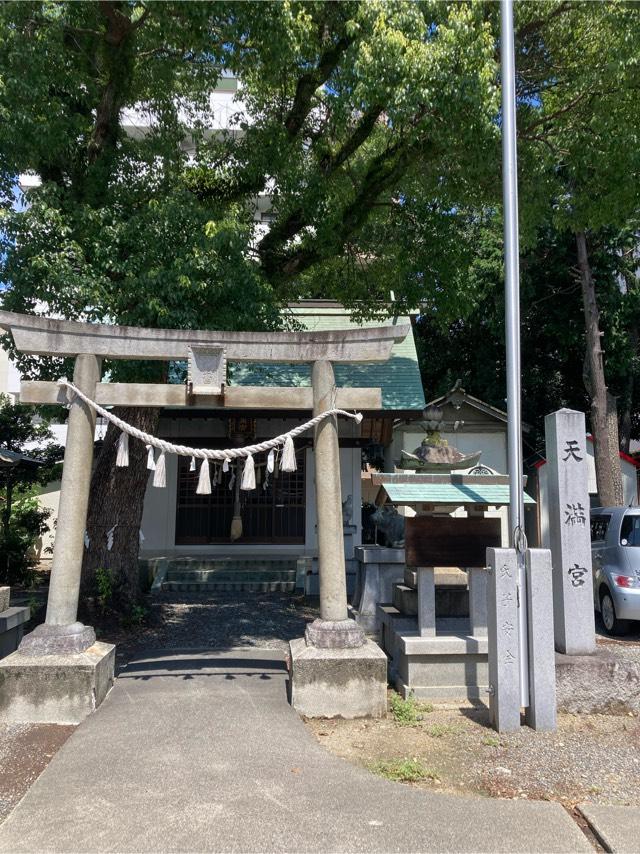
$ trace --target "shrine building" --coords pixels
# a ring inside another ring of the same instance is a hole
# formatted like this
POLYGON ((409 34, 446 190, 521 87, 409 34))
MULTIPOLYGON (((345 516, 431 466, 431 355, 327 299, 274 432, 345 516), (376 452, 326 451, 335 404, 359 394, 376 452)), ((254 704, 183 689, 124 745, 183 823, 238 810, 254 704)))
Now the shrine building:
MULTIPOLYGON (((257 489, 237 493, 227 476, 213 486, 210 495, 197 495, 198 473, 190 470, 189 457, 167 457, 166 489, 154 488, 149 477, 142 524, 142 557, 207 556, 314 558, 317 554, 314 454, 312 435, 308 434, 295 441, 297 468, 295 472, 276 472, 267 478, 265 468, 256 468, 257 489), (233 505, 239 497, 242 533, 232 538, 233 505)), ((411 333, 402 341, 394 344, 388 363, 335 364, 336 385, 341 388, 381 388, 381 407, 365 411, 361 426, 347 419, 339 419, 340 470, 343 505, 343 534, 346 562, 353 560, 354 548, 362 543, 362 449, 380 458, 391 441, 394 421, 421 417, 425 402, 414 339, 411 333)), ((282 364, 230 363, 227 369, 228 391, 244 387, 268 389, 271 397, 275 387, 297 387, 308 399, 308 409, 292 409, 283 395, 283 408, 273 409, 273 399, 260 404, 260 399, 253 410, 225 408, 224 413, 199 406, 162 409, 158 437, 190 446, 217 448, 250 444, 285 432, 310 416, 312 405, 310 364, 282 364)), ((305 301, 289 309, 297 325, 308 331, 341 330, 380 325, 380 321, 355 322, 343 306, 325 301, 305 301)), ((397 325, 410 323, 407 317, 397 319, 397 325)))

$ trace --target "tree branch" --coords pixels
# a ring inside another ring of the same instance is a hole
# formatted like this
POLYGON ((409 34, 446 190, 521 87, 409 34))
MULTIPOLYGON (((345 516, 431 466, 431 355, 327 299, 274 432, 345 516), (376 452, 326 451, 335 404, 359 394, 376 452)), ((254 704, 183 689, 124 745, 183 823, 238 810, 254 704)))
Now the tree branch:
POLYGON ((264 271, 269 278, 292 278, 322 260, 329 252, 334 253, 341 251, 348 240, 362 225, 366 220, 379 195, 391 186, 406 170, 410 162, 413 147, 406 144, 397 144, 374 158, 361 183, 360 188, 350 203, 345 206, 339 221, 334 230, 335 238, 330 248, 323 251, 318 240, 299 245, 286 251, 278 250, 267 241, 263 247, 264 238, 258 248, 264 271))
POLYGON ((335 154, 331 155, 326 155, 320 162, 321 169, 325 175, 330 175, 338 168, 367 140, 376 124, 384 109, 384 106, 380 104, 374 104, 362 116, 355 128, 352 134, 335 154))
POLYGON ((343 35, 340 39, 321 55, 317 66, 312 70, 302 75, 298 80, 292 105, 284 121, 284 125, 290 139, 295 138, 301 129, 310 111, 314 94, 318 87, 326 82, 337 66, 343 55, 355 40, 353 36, 343 35))

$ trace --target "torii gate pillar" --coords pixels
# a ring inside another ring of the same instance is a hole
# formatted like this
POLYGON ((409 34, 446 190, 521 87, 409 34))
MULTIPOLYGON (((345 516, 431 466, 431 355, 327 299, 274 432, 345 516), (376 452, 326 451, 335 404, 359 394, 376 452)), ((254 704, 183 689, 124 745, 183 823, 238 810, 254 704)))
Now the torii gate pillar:
MULTIPOLYGON (((95 412, 80 401, 72 402, 70 409, 58 515, 60 522, 56 535, 45 625, 52 636, 61 635, 63 626, 78 630, 69 632, 74 648, 63 651, 82 652, 96 640, 93 630, 76 623, 84 547, 84 540, 92 469, 95 426, 95 412), (87 641, 82 649, 76 647, 84 633, 87 641)), ((95 394, 96 383, 100 381, 101 359, 91 355, 83 354, 76 358, 73 382, 82 392, 93 398, 95 394)))
MULTIPOLYGON (((320 618, 307 627, 305 637, 308 645, 324 648, 353 648, 362 646, 365 642, 364 633, 354 620, 348 619, 345 562, 343 537, 341 484, 338 433, 335 417, 323 421, 315 429, 314 439, 315 461, 315 485, 317 517, 320 603, 320 618)), ((317 361, 313 364, 312 377, 314 417, 332 408, 335 394, 335 380, 332 364, 328 361, 317 361)))
MULTIPOLYGON (((115 664, 115 645, 97 642, 94 629, 76 621, 78 606, 87 512, 92 469, 95 421, 94 412, 78 400, 70 405, 57 528, 47 608, 46 621, 24 637, 17 651, 2 661, 0 704, 0 720, 68 724, 78 724, 100 704, 113 684, 115 664)), ((100 378, 102 360, 94 355, 80 354, 75 359, 74 384, 87 395, 93 397, 100 378)))
MULTIPOLYGON (((318 550, 320 597, 320 618, 307 626, 304 637, 290 642, 291 689, 292 705, 306 717, 377 717, 386 714, 387 657, 376 644, 366 639, 363 631, 348 615, 342 517, 341 484, 338 433, 335 419, 327 419, 315 428, 314 440, 315 462, 315 487, 318 522, 318 550)), ((335 391, 334 371, 330 361, 318 360, 313 363, 312 377, 314 416, 332 408, 335 391)))

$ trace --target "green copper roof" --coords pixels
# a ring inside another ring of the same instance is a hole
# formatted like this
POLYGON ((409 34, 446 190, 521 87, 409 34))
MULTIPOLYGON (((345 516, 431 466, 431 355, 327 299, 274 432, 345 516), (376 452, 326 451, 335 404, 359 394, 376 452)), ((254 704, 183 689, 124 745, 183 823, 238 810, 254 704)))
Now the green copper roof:
MULTIPOLYGON (((423 410, 425 403, 414 338, 411 332, 402 342, 394 345, 391 358, 388 362, 357 365, 334 365, 337 386, 355 388, 381 387, 383 410, 423 410)), ((236 363, 229 367, 229 385, 284 386, 310 386, 311 365, 276 364, 236 363)), ((350 328, 369 327, 391 324, 391 321, 376 321, 354 322, 344 308, 314 307, 301 306, 290 309, 292 315, 303 328, 311 331, 342 330, 350 328)), ((398 317, 398 325, 411 323, 407 317, 398 317)))
MULTIPOLYGON (((406 504, 421 503, 455 505, 478 504, 493 506, 509 505, 509 484, 484 484, 480 482, 477 486, 465 484, 437 483, 418 483, 414 484, 398 483, 383 483, 382 487, 393 504, 406 504)), ((524 492, 524 504, 535 504, 535 500, 524 492)), ((479 476, 479 482, 483 478, 479 476)))

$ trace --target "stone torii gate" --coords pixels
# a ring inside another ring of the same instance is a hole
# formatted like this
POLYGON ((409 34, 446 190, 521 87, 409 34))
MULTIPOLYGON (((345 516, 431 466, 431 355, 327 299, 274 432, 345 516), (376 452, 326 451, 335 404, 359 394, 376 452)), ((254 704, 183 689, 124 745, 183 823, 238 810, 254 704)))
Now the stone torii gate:
MULTIPOLYGON (((313 409, 314 416, 335 407, 347 410, 380 410, 381 389, 336 389, 332 363, 360 363, 388 361, 394 343, 403 340, 410 331, 408 325, 319 332, 222 332, 139 328, 58 320, 0 311, 0 328, 11 333, 17 350, 26 354, 75 358, 73 384, 89 398, 104 406, 189 406, 197 403, 220 413, 227 409, 313 409), (312 363, 312 388, 227 387, 226 362, 312 363), (126 360, 188 360, 188 385, 101 382, 103 358, 126 360)), ((0 719, 68 723, 79 721, 102 701, 113 681, 115 646, 96 641, 95 630, 76 621, 93 455, 95 412, 76 397, 70 406, 58 518, 45 623, 24 638, 18 651, 0 662, 0 719)), ((342 522, 338 434, 335 418, 327 418, 314 428, 320 595, 320 618, 307 628, 305 638, 291 643, 292 695, 294 705, 308 716, 382 714, 385 708, 386 657, 348 616, 342 522)), ((66 390, 54 382, 22 382, 21 402, 34 404, 67 404, 66 390)))

